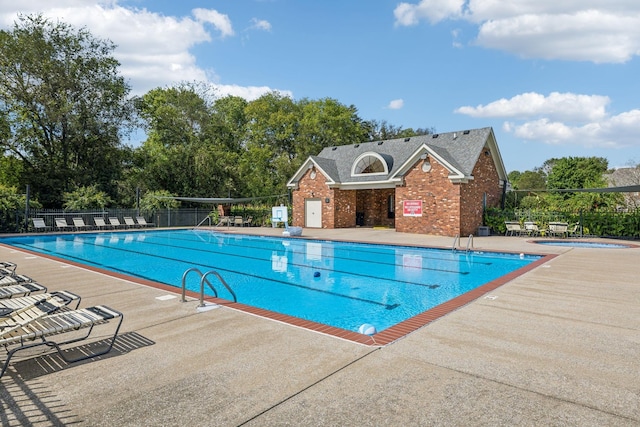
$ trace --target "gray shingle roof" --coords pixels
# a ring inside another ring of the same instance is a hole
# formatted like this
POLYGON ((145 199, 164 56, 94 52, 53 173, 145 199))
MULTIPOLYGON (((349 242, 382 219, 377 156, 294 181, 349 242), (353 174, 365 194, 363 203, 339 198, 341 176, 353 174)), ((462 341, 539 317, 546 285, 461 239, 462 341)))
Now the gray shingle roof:
POLYGON ((453 168, 465 176, 470 176, 481 152, 492 132, 491 127, 430 135, 426 135, 410 137, 325 148, 318 155, 310 157, 333 180, 338 183, 351 183, 388 180, 398 172, 399 168, 424 145, 453 168), (354 162, 362 153, 375 152, 386 158, 392 159, 389 174, 385 176, 378 175, 368 176, 351 176, 351 170, 354 162))

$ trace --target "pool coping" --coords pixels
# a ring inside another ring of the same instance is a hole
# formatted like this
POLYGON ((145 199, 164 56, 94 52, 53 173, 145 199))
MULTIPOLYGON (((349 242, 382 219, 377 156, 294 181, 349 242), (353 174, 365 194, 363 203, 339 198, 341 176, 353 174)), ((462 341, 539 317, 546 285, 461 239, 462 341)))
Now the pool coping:
MULTIPOLYGON (((541 254, 527 253, 541 257, 537 260, 432 308, 409 318, 373 335, 366 335, 340 328, 284 314, 279 313, 216 297, 205 296, 204 301, 222 306, 271 320, 367 346, 378 347, 386 346, 406 337, 417 330, 478 299, 488 293, 524 274, 555 258, 558 254, 541 254)), ((49 259, 130 282, 181 295, 181 288, 154 281, 107 270, 51 255, 0 243, 0 246, 49 259)), ((298 239, 324 241, 334 241, 368 244, 377 244, 365 241, 334 239, 319 239, 293 236, 289 239, 298 239)), ((386 243, 384 245, 436 249, 447 249, 443 247, 412 244, 402 244, 386 243)), ((184 295, 194 299, 200 299, 200 293, 186 290, 184 295)), ((491 253, 501 253, 518 254, 508 251, 482 250, 476 252, 491 253)), ((274 237, 268 234, 251 234, 255 236, 274 237)), ((224 231, 211 230, 219 233, 228 234, 224 231)), ((125 230, 129 232, 137 232, 130 230, 125 230)), ((227 233, 235 235, 238 233, 227 233)))

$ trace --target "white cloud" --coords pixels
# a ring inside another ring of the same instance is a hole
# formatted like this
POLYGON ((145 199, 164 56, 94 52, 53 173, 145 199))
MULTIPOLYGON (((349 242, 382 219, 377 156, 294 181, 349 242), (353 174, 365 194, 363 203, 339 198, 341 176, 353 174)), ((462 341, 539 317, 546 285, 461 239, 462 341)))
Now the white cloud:
POLYGON ((231 22, 228 16, 220 13, 218 11, 210 9, 196 8, 192 12, 198 22, 209 23, 213 25, 217 29, 222 33, 222 37, 232 36, 234 33, 231 22))
POLYGON ((604 96, 553 92, 548 97, 537 93, 520 94, 509 99, 501 99, 485 105, 460 107, 454 112, 474 117, 508 119, 503 125, 503 130, 521 139, 555 145, 572 145, 584 147, 603 147, 607 148, 640 147, 640 140, 636 137, 640 132, 640 110, 635 109, 612 116, 607 110, 610 99, 604 96))
POLYGON ((491 117, 528 119, 543 116, 556 120, 575 121, 590 121, 602 119, 606 114, 606 108, 610 101, 609 97, 596 95, 585 95, 553 92, 547 96, 533 92, 529 92, 515 96, 509 99, 503 98, 485 105, 480 105, 475 107, 465 106, 458 108, 455 112, 478 118, 491 118, 491 117))
POLYGON ((450 18, 458 18, 462 13, 462 9, 464 4, 464 0, 422 0, 417 4, 405 3, 401 3, 395 8, 394 13, 396 20, 396 25, 406 26, 417 25, 421 19, 427 19, 432 23, 436 23, 442 20, 450 18))
POLYGON ((261 30, 266 31, 271 31, 271 25, 268 21, 264 20, 260 20, 256 18, 252 18, 251 21, 251 29, 261 30))
MULTIPOLYGON (((222 97, 229 95, 241 97, 249 101, 254 100, 274 90, 265 86, 256 87, 258 86, 248 86, 228 85, 212 84, 215 91, 222 97)), ((289 91, 276 91, 281 95, 288 97, 293 98, 293 93, 289 91)))
MULTIPOLYGON (((19 13, 24 14, 40 13, 54 21, 59 20, 78 28, 87 27, 95 37, 113 41, 117 46, 113 54, 121 64, 119 71, 130 83, 133 89, 133 94, 140 95, 156 87, 164 87, 186 81, 209 81, 209 76, 216 75, 210 70, 204 70, 197 65, 195 56, 190 52, 196 45, 212 42, 211 26, 218 33, 221 39, 232 37, 234 33, 232 23, 228 16, 212 9, 195 8, 190 16, 180 17, 163 15, 143 9, 136 9, 120 6, 117 0, 59 0, 53 3, 48 0, 21 0, 19 6, 5 2, 0 3, 0 28, 12 28, 19 13)), ((265 93, 273 90, 267 87, 250 87, 220 86, 234 93, 243 93, 251 97, 258 93, 265 93)))
POLYGON ((388 109, 392 109, 395 110, 403 108, 404 104, 404 103, 403 99, 401 99, 391 100, 387 107, 388 109))
POLYGON ((446 19, 462 19, 478 25, 478 35, 474 44, 489 48, 503 50, 523 57, 580 61, 590 61, 596 63, 623 63, 640 54, 640 2, 633 0, 621 0, 606 2, 599 0, 564 0, 524 0, 507 2, 500 0, 470 0, 465 4, 459 0, 422 0, 416 4, 400 3, 394 11, 397 25, 409 26, 418 24, 423 19, 433 24, 446 19))

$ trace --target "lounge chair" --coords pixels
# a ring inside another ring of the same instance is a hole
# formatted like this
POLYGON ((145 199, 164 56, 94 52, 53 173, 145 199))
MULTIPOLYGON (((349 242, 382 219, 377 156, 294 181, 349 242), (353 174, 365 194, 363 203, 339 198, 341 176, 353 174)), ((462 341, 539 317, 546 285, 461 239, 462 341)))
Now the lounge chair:
POLYGON ((156 224, 147 222, 145 218, 141 216, 137 216, 136 219, 137 222, 141 227, 145 227, 149 226, 150 227, 155 225, 156 224))
POLYGON ((248 218, 244 220, 243 225, 244 226, 250 227, 252 224, 252 216, 249 216, 248 218))
POLYGON ((105 221, 104 218, 100 217, 94 217, 94 223, 96 227, 100 230, 106 229, 108 226, 105 221))
POLYGON ((233 223, 234 226, 238 226, 242 227, 244 225, 244 221, 242 216, 235 216, 233 223))
POLYGON ((90 227, 84 222, 83 218, 79 217, 75 218, 72 218, 75 230, 78 231, 87 229, 90 227))
POLYGON ((568 236, 568 223, 562 222, 550 222, 549 225, 548 231, 549 235, 553 236, 566 237, 568 236))
POLYGON ((515 235, 519 236, 522 235, 523 231, 522 227, 518 221, 505 221, 506 230, 505 235, 509 236, 513 236, 515 235))
POLYGON ((230 217, 226 216, 222 216, 220 217, 219 218, 219 222, 215 225, 217 226, 221 226, 230 225, 231 221, 230 222, 230 217))
POLYGON ((524 233, 532 237, 534 237, 540 235, 540 230, 537 224, 534 222, 526 221, 528 222, 524 222, 524 233))
POLYGON ((50 293, 44 293, 19 297, 15 298, 0 300, 0 331, 12 321, 16 321, 18 317, 25 317, 20 312, 25 312, 31 307, 36 307, 47 314, 51 312, 51 307, 56 308, 66 307, 75 302, 73 309, 77 309, 81 301, 81 296, 67 291, 55 291, 50 293))
POLYGON ((0 274, 0 286, 14 285, 14 284, 35 282, 31 277, 25 275, 17 274, 14 272, 7 274, 0 274))
POLYGON ((568 236, 571 237, 581 237, 582 235, 582 231, 580 227, 580 223, 578 221, 577 223, 573 224, 569 230, 568 228, 568 236))
POLYGON ((47 231, 51 229, 51 227, 47 226, 43 218, 32 218, 32 222, 35 230, 38 231, 47 231))
POLYGON ((58 230, 64 231, 68 229, 72 229, 74 227, 68 223, 66 219, 67 218, 55 218, 55 225, 58 230))
POLYGON ((139 226, 133 219, 132 217, 123 217, 124 220, 126 228, 135 228, 139 226))
POLYGON ((4 286, 0 286, 0 299, 4 299, 27 296, 33 293, 47 292, 47 288, 37 283, 33 282, 29 282, 27 283, 22 283, 11 285, 4 286))
POLYGON ((0 271, 2 271, 4 275, 8 273, 14 276, 17 266, 15 263, 4 261, 0 261, 0 271))
POLYGON ((284 222, 285 227, 285 231, 283 231, 282 235, 286 237, 291 236, 301 236, 302 234, 302 227, 297 227, 289 226, 287 222, 284 222))
POLYGON ((5 373, 13 356, 20 351, 44 345, 55 349, 65 362, 72 363, 106 354, 111 350, 116 339, 123 319, 123 314, 106 306, 101 305, 75 310, 58 311, 27 322, 26 324, 0 331, 0 346, 4 346, 7 350, 7 356, 0 372, 0 377, 5 373), (61 346, 82 341, 89 338, 95 326, 106 324, 117 320, 117 324, 114 334, 110 337, 108 345, 105 349, 87 354, 86 350, 81 356, 75 358, 69 358, 61 346), (75 334, 67 335, 66 333, 82 329, 87 329, 86 333, 79 337, 75 334))
POLYGON ((117 217, 109 217, 109 224, 114 228, 121 228, 122 226, 122 225, 117 217))

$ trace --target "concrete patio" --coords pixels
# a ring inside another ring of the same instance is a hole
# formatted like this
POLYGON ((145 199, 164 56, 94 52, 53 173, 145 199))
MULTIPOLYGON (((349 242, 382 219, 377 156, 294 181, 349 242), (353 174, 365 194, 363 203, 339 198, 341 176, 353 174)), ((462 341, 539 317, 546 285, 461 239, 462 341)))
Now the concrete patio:
MULTIPOLYGON (((493 236, 474 238, 475 250, 560 254, 552 260, 392 344, 381 348, 361 345, 223 307, 200 313, 196 311, 197 301, 181 303, 166 290, 141 285, 0 245, 0 260, 17 262, 19 270, 52 289, 68 290, 82 295, 82 306, 104 304, 122 311, 125 317, 120 336, 111 354, 69 366, 54 354, 39 354, 14 362, 0 382, 0 423, 4 426, 152 426, 429 426, 542 426, 640 426, 640 248, 618 249, 576 248, 536 245, 528 238, 493 236)), ((343 230, 304 230, 303 237, 451 247, 453 239, 364 228, 343 230)), ((282 229, 258 228, 224 228, 229 233, 281 234, 282 229)))

